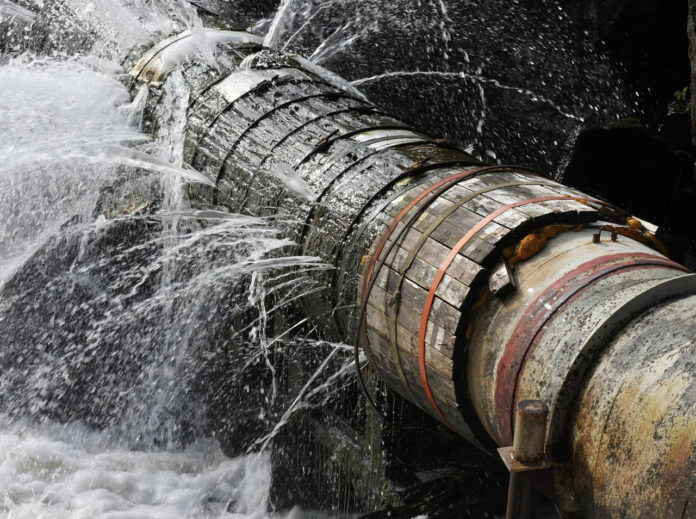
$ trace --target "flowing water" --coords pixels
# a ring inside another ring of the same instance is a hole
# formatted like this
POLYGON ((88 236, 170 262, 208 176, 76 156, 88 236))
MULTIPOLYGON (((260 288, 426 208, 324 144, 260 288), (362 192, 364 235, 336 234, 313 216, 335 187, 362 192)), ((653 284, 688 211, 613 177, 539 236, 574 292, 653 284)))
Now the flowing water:
MULTIPOLYGON (((183 0, 67 0, 50 4, 50 0, 0 1, 0 120, 0 367, 0 517, 206 518, 318 515, 302 510, 274 511, 269 496, 272 470, 268 447, 296 412, 322 405, 351 381, 345 346, 307 339, 308 324, 301 320, 277 335, 267 332, 276 312, 317 287, 300 274, 328 267, 315 258, 286 255, 291 246, 268 221, 192 204, 184 194, 186 184, 208 181, 182 162, 187 92, 183 79, 174 72, 164 88, 165 123, 155 136, 139 130, 147 89, 130 98, 123 64, 132 63, 140 51, 176 31, 192 30, 201 59, 215 60, 196 11, 183 0), (291 399, 280 399, 276 359, 310 351, 321 353, 291 399), (38 26, 36 14, 43 8, 54 14, 38 26), (235 417, 221 424, 219 416, 235 417)), ((561 10, 542 16, 544 40, 517 40, 509 34, 527 29, 535 13, 492 1, 485 10, 477 2, 342 0, 281 0, 274 16, 253 25, 268 45, 297 52, 347 78, 379 104, 402 109, 407 120, 473 145, 480 156, 504 159, 530 146, 546 165, 554 163, 558 136, 589 117, 622 114, 633 102, 604 59, 585 60, 561 10), (514 116, 534 111, 519 127, 495 115, 504 104, 514 116), (509 61, 502 66, 494 48, 482 43, 481 35, 500 40, 509 61), (544 59, 550 48, 568 58, 565 68, 544 59), (542 82, 527 80, 546 66, 542 82)))
MULTIPOLYGON (((288 256, 283 252, 291 245, 265 220, 192 205, 183 195, 185 183, 210 183, 182 162, 187 91, 175 72, 164 89, 165 125, 153 138, 138 131, 147 89, 131 100, 121 65, 134 44, 150 44, 173 30, 188 28, 201 36, 199 49, 202 59, 213 59, 194 9, 184 2, 94 2, 83 5, 80 31, 103 33, 78 54, 66 35, 47 32, 54 53, 19 52, 7 56, 0 67, 0 115, 3 121, 0 170, 0 361, 4 371, 0 386, 0 517, 131 517, 262 517, 269 514, 270 462, 266 447, 294 411, 308 405, 328 363, 323 363, 289 408, 278 407, 274 364, 269 359, 288 338, 267 336, 266 323, 277 309, 312 288, 296 274, 326 267, 315 258, 288 256), (227 428, 234 445, 226 445, 227 458, 215 437, 221 426, 212 418, 221 407, 245 418, 227 428), (278 308, 265 308, 267 279, 272 279, 278 308), (230 357, 230 340, 243 344, 230 357), (246 383, 235 394, 224 387, 246 383), (292 269, 292 281, 277 283, 292 269), (234 425, 251 429, 234 434, 234 425), (222 382, 220 373, 235 380, 222 382)), ((0 19, 15 30, 30 27, 36 17, 29 7, 2 1, 0 19)), ((57 28, 68 24, 79 3, 65 2, 57 28)), ((319 399, 325 398, 334 384, 327 382, 319 399)), ((342 348, 308 343, 306 348, 342 348)))

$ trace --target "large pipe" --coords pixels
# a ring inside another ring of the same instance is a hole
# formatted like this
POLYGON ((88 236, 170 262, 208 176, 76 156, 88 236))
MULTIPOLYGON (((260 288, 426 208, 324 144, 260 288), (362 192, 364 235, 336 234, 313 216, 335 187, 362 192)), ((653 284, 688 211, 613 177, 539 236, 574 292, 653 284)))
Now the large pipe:
POLYGON ((483 165, 458 146, 435 140, 376 108, 345 84, 301 58, 262 48, 260 40, 246 33, 208 31, 208 36, 218 42, 218 69, 194 58, 188 35, 172 38, 149 52, 131 73, 136 80, 150 83, 149 121, 160 121, 159 86, 176 66, 190 88, 185 160, 216 183, 217 188, 191 187, 193 195, 231 210, 272 217, 304 254, 320 256, 337 268, 316 274, 324 289, 302 302, 324 337, 351 342, 357 326, 361 348, 389 387, 470 441, 484 443, 484 429, 499 445, 511 445, 515 402, 540 398, 550 407, 547 452, 556 463, 557 504, 567 516, 600 517, 696 517, 695 474, 696 418, 694 343, 696 278, 670 259, 648 225, 612 207, 520 167, 483 165))

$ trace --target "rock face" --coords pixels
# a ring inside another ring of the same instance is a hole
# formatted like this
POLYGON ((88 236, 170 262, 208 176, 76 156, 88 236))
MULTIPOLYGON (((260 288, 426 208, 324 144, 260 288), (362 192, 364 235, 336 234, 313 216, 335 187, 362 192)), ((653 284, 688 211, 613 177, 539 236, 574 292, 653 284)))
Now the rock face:
POLYGON ((687 28, 689 43, 689 55, 691 66, 690 97, 691 128, 692 130, 692 143, 696 146, 696 0, 689 0, 688 7, 688 23, 687 28))
POLYGON ((201 9, 203 16, 207 13, 212 14, 227 21, 237 28, 243 29, 272 14, 278 2, 274 0, 191 0, 190 3, 201 9))
POLYGON ((692 224, 691 208, 696 204, 696 178, 694 174, 694 157, 690 152, 689 118, 682 106, 677 106, 675 112, 669 115, 659 133, 653 132, 636 119, 624 119, 600 126, 587 126, 577 131, 567 143, 568 155, 561 168, 560 177, 563 182, 605 199, 615 201, 619 205, 660 226, 662 239, 669 243, 672 257, 692 268, 696 267, 692 244, 696 238, 696 232, 692 224))
POLYGON ((612 121, 604 120, 591 120, 575 129, 565 145, 565 156, 560 164, 557 177, 566 183, 616 202, 661 226, 675 258, 693 268, 696 264, 695 251, 696 232, 691 224, 690 208, 696 203, 696 176, 694 170, 696 118, 694 107, 696 80, 696 35, 694 31, 695 4, 693 0, 669 2, 640 0, 635 2, 581 2, 570 8, 574 20, 587 28, 617 62, 624 64, 629 84, 643 92, 629 118, 612 121))

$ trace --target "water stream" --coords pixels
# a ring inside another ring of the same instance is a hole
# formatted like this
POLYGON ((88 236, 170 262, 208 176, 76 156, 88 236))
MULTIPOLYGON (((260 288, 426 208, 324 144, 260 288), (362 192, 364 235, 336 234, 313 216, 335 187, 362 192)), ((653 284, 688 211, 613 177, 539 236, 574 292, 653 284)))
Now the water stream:
MULTIPOLYGON (((291 269, 295 274, 325 267, 317 258, 289 256, 281 252, 290 245, 268 221, 192 205, 183 194, 185 184, 210 182, 182 162, 188 91, 175 72, 164 89, 164 126, 152 137, 138 131, 147 89, 131 100, 121 63, 135 43, 153 43, 155 36, 186 27, 199 36, 201 59, 214 59, 205 39, 200 20, 189 3, 172 2, 90 2, 79 19, 88 28, 103 31, 103 36, 76 54, 70 42, 55 41, 59 51, 49 56, 31 52, 11 56, 0 65, 0 115, 3 121, 0 172, 0 363, 4 371, 0 386, 0 518, 265 517, 269 512, 270 460, 265 447, 294 409, 309 403, 305 391, 289 409, 279 407, 274 366, 269 359, 290 336, 267 336, 267 323, 277 309, 311 288, 297 274, 287 284, 277 282, 291 269), (218 407, 232 408, 257 428, 226 450, 241 452, 237 457, 226 457, 215 437, 220 425, 210 423, 218 407), (266 308, 265 279, 272 279, 276 308, 266 308), (244 343, 230 358, 230 333, 244 343), (226 391, 225 386, 248 382, 238 393, 226 391), (223 383, 218 377, 224 372, 236 380, 223 383), (247 326, 229 329, 233 321, 247 326)), ((0 6, 0 21, 33 23, 32 10, 5 0, 0 6)), ((66 2, 61 15, 68 17, 77 4, 66 2)), ((311 380, 318 380, 325 363, 311 380)))

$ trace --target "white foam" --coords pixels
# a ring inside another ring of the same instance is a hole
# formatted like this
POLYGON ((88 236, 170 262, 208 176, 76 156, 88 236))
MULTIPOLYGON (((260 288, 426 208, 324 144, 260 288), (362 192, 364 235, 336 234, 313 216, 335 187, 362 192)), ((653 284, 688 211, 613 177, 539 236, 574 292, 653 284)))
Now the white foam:
POLYGON ((214 440, 200 441, 179 452, 145 452, 128 449, 113 443, 108 433, 92 432, 81 426, 52 424, 11 426, 5 423, 0 434, 0 518, 60 519, 203 518, 213 517, 252 518, 266 517, 271 474, 269 455, 256 453, 232 459, 226 458, 214 440))

